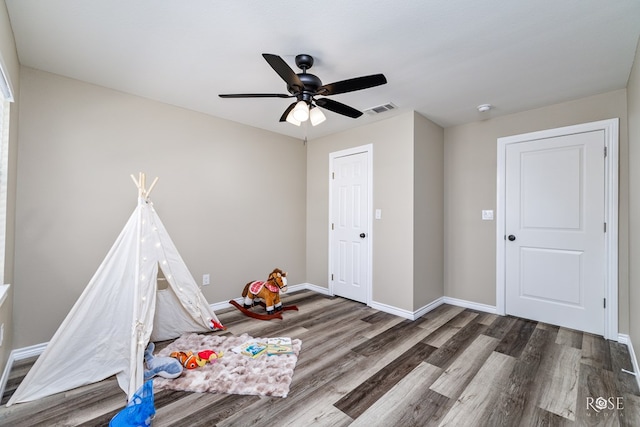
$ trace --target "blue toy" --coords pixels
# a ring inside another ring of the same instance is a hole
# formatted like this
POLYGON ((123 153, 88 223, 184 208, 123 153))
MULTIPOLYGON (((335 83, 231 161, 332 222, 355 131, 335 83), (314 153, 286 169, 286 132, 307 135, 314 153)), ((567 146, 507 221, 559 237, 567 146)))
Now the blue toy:
POLYGON ((145 364, 144 379, 145 381, 157 375, 165 378, 172 379, 176 378, 182 374, 183 367, 179 361, 171 357, 155 357, 153 354, 155 347, 154 343, 149 342, 144 355, 145 364))
POLYGON ((134 395, 125 408, 116 414, 109 423, 109 427, 147 427, 152 425, 152 421, 156 412, 154 402, 153 386, 152 381, 146 381, 143 385, 134 395))

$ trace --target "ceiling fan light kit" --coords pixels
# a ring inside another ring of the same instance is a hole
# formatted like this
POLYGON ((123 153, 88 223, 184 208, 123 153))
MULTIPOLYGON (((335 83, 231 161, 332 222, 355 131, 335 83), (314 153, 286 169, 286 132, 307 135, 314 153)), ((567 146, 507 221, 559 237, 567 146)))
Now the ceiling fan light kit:
POLYGON ((302 123, 294 118, 292 113, 289 113, 286 118, 286 121, 296 126, 300 126, 301 124, 302 123))
POLYGON ((310 114, 310 119, 312 126, 315 126, 325 121, 326 117, 319 108, 315 107, 310 110, 309 116, 310 114))
POLYGON ((298 101, 293 109, 290 113, 296 121, 301 122, 308 120, 309 116, 309 108, 304 100, 300 100, 302 101, 298 101))
POLYGON ((306 72, 313 64, 314 60, 312 56, 305 54, 297 55, 295 59, 296 64, 303 72, 295 73, 280 56, 264 53, 263 57, 278 75, 286 82, 288 94, 259 93, 251 94, 219 94, 223 98, 267 98, 271 97, 284 98, 296 98, 296 101, 289 105, 280 118, 280 123, 285 121, 298 126, 305 121, 310 120, 313 126, 325 121, 326 117, 318 107, 352 118, 359 118, 363 113, 354 108, 328 98, 315 98, 319 96, 328 96, 365 89, 385 84, 387 80, 383 74, 377 74, 349 79, 324 85, 318 77, 306 72))

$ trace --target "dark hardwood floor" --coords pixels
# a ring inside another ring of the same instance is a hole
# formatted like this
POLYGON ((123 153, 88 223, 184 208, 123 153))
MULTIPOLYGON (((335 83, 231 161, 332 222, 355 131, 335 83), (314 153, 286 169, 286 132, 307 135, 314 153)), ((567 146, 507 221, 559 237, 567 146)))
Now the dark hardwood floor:
MULTIPOLYGON (((626 346, 588 334, 509 316, 503 317, 444 304, 414 322, 381 312, 351 301, 304 291, 286 295, 284 304, 298 304, 299 312, 284 312, 284 320, 261 321, 246 317, 234 308, 216 313, 228 328, 223 334, 262 336, 289 336, 302 339, 302 348, 288 397, 284 398, 162 391, 155 394, 156 415, 153 426, 368 426, 591 426, 640 426, 640 395, 634 376, 624 372, 633 370, 626 346)), ((114 377, 101 382, 33 402, 0 407, 0 426, 104 426, 127 402, 114 377)), ((32 360, 15 364, 2 401, 6 402, 32 364, 32 360)))

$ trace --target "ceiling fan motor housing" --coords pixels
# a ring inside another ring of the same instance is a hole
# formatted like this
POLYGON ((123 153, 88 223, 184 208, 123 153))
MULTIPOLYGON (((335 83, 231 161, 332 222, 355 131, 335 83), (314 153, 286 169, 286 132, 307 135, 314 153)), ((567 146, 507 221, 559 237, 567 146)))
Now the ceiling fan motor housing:
POLYGON ((287 86, 288 91, 292 94, 298 96, 299 100, 303 99, 306 101, 310 102, 311 98, 317 91, 317 90, 322 84, 321 80, 316 76, 312 74, 304 73, 299 73, 298 76, 300 80, 304 84, 304 88, 301 92, 297 87, 287 86))

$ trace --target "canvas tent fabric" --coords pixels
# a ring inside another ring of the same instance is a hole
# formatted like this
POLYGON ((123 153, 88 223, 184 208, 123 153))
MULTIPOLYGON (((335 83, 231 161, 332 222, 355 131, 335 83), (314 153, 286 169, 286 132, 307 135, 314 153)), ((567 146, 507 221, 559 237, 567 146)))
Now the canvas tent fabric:
POLYGON ((46 396, 103 380, 114 375, 129 399, 143 385, 144 351, 151 338, 155 341, 176 338, 186 332, 207 332, 216 328, 212 321, 220 323, 179 254, 150 201, 143 197, 139 197, 138 205, 97 271, 41 355, 6 405, 35 400, 46 396), (160 267, 168 285, 166 289, 158 291, 157 279, 160 267))

